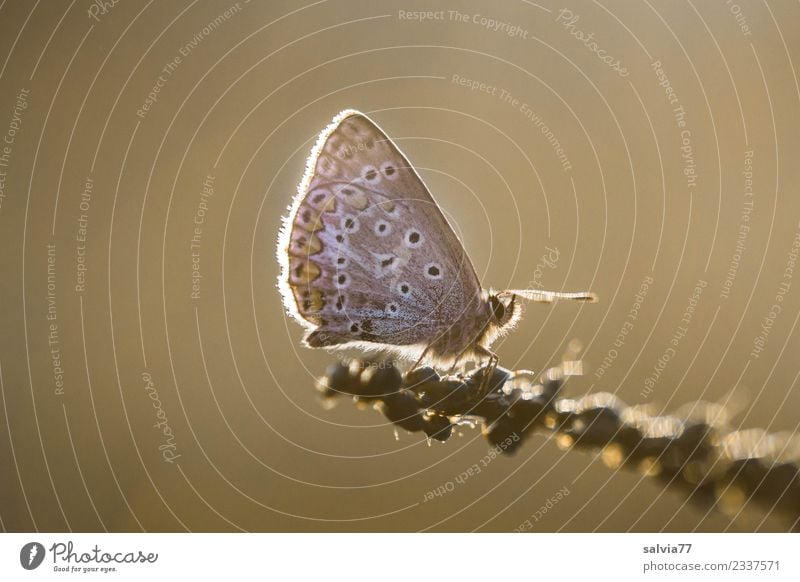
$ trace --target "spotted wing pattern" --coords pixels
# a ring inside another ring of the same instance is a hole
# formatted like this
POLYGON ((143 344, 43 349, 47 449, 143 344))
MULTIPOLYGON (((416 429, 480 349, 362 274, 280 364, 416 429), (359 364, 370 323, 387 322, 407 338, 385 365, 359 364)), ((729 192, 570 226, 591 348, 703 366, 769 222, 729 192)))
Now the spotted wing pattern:
POLYGON ((384 347, 426 346, 475 309, 481 293, 480 283, 463 247, 416 171, 396 146, 367 116, 352 110, 341 112, 320 136, 308 160, 307 170, 284 224, 277 253, 283 265, 280 286, 287 310, 310 330, 304 341, 314 347, 380 344, 384 347))

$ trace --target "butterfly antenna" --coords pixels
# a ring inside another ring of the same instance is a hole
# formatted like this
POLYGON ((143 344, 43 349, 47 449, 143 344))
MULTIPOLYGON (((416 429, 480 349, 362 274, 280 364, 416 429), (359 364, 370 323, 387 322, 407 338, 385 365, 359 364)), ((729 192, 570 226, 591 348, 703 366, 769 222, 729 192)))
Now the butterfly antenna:
POLYGON ((595 293, 589 292, 575 292, 567 293, 526 289, 524 290, 505 290, 498 294, 500 296, 508 296, 506 295, 518 296, 524 299, 540 303, 553 303, 559 300, 580 301, 584 301, 594 303, 598 301, 598 297, 595 293))

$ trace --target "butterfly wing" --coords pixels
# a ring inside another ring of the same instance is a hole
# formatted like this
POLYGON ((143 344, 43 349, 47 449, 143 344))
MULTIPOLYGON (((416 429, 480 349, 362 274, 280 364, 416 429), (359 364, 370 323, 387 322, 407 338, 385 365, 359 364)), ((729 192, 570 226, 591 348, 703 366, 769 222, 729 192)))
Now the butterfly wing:
POLYGON ((308 160, 306 172, 283 226, 278 252, 283 267, 280 284, 286 309, 310 330, 305 339, 312 348, 365 343, 389 346, 426 346, 479 302, 481 289, 476 273, 462 245, 423 182, 408 160, 378 126, 363 114, 350 110, 340 113, 321 134, 308 160))

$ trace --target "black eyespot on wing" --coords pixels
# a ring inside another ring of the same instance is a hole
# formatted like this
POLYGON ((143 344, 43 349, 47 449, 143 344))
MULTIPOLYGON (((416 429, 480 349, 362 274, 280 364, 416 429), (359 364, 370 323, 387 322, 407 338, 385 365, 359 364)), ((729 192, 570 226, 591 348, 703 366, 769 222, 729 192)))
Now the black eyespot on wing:
POLYGON ((424 243, 424 238, 420 231, 419 231, 414 228, 409 228, 411 229, 406 230, 404 236, 403 241, 405 245, 409 248, 415 249, 420 247, 424 243))

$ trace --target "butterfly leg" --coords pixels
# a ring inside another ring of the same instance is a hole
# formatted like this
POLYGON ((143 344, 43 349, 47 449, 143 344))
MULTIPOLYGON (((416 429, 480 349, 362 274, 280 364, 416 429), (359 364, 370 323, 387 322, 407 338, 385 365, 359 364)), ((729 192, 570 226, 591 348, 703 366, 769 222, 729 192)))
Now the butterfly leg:
POLYGON ((492 357, 494 354, 488 350, 478 347, 468 346, 457 354, 451 366, 448 371, 448 375, 452 375, 456 369, 459 363, 468 353, 472 352, 479 356, 488 357, 492 357))
POLYGON ((489 389, 489 383, 493 376, 499 362, 499 357, 493 352, 485 348, 478 346, 475 351, 476 354, 488 358, 488 362, 483 370, 483 375, 479 391, 479 396, 482 400, 488 393, 489 389))
POLYGON ((420 367, 424 359, 431 347, 431 344, 428 344, 412 367, 408 370, 407 374, 410 373, 419 367, 420 367))
POLYGON ((450 367, 447 372, 447 376, 452 376, 454 373, 457 367, 458 363, 460 359, 460 355, 456 357, 456 358, 453 362, 453 363, 450 367))
POLYGON ((460 361, 466 353, 467 348, 460 353, 456 356, 452 364, 448 370, 447 375, 450 376, 454 374, 460 361))

